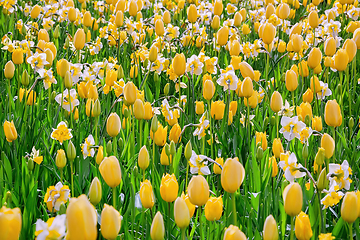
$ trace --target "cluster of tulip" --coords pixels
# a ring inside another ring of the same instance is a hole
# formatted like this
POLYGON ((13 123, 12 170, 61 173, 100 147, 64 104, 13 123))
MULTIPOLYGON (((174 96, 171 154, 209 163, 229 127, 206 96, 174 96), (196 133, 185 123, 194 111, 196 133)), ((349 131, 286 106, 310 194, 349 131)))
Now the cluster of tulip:
POLYGON ((1 16, 1 45, 0 118, 0 207, 0 239, 163 239, 262 239, 266 240, 289 239, 360 239, 359 219, 360 215, 359 167, 360 155, 359 83, 357 72, 360 44, 359 0, 283 0, 215 1, 175 0, 113 0, 99 1, 77 0, 30 1, 0 0, 1 16))

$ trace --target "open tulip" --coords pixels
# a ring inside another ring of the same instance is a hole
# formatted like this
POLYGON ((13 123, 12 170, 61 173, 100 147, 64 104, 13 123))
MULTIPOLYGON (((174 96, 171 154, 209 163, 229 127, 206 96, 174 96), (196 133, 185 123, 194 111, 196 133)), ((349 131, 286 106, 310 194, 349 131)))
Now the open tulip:
POLYGON ((278 233, 278 229, 276 221, 272 215, 269 215, 266 219, 264 224, 263 233, 263 240, 278 240, 279 235, 278 233))
POLYGON ((115 137, 119 134, 121 126, 121 124, 119 116, 115 112, 110 114, 107 120, 106 127, 107 132, 111 137, 115 137))
POLYGON ((229 158, 225 161, 221 174, 221 184, 223 188, 226 192, 233 193, 240 187, 244 179, 245 175, 245 170, 243 166, 238 160, 237 158, 229 158))
POLYGON ((174 174, 171 175, 167 174, 162 177, 160 188, 160 193, 163 200, 167 202, 171 202, 175 201, 178 195, 178 190, 179 188, 177 180, 174 174))
POLYGON ((326 133, 322 136, 321 141, 321 147, 325 149, 325 157, 329 159, 332 157, 335 149, 335 143, 334 139, 328 134, 326 133))
POLYGON ((188 187, 188 191, 190 202, 195 205, 200 206, 198 207, 205 205, 209 198, 209 187, 208 183, 205 178, 201 175, 196 175, 198 176, 193 176, 190 181, 188 187))
POLYGON ((296 217, 295 224, 295 234, 298 240, 308 240, 312 237, 313 233, 311 227, 309 216, 303 212, 302 212, 296 217))
POLYGON ((297 215, 301 212, 303 201, 303 195, 301 187, 298 183, 294 182, 286 186, 283 192, 283 198, 285 211, 289 216, 293 217, 297 215))
POLYGON ((205 216, 208 221, 215 221, 220 219, 222 215, 223 209, 223 201, 221 197, 221 196, 217 198, 215 197, 210 197, 207 202, 205 206, 205 216))
POLYGON ((326 124, 329 126, 335 127, 339 127, 342 123, 342 116, 340 107, 336 100, 328 100, 325 106, 325 112, 324 116, 326 124))
POLYGON ((149 180, 145 180, 145 181, 141 183, 140 190, 140 195, 141 203, 144 208, 152 208, 154 205, 154 195, 152 186, 149 180))
POLYGON ((169 133, 169 140, 174 142, 176 144, 181 140, 180 135, 182 130, 181 129, 180 125, 177 123, 175 124, 174 124, 169 133))
POLYGON ((19 239, 22 223, 21 212, 22 211, 18 208, 11 209, 4 206, 0 209, 0 239, 5 240, 15 240, 19 239))
POLYGON ((104 157, 104 159, 99 166, 99 170, 104 180, 109 187, 113 188, 119 185, 121 181, 121 171, 118 159, 114 156, 104 157))
POLYGON ((165 235, 165 229, 164 224, 163 217, 160 212, 157 212, 152 222, 150 233, 151 237, 152 240, 163 240, 165 235))
POLYGON ((71 198, 68 206, 66 210, 67 239, 72 240, 95 240, 97 237, 97 217, 95 209, 91 204, 86 196, 84 194, 76 198, 71 198))
POLYGON ((310 104, 308 103, 304 103, 304 102, 300 104, 301 105, 296 108, 297 115, 302 117, 302 118, 304 122, 306 117, 308 114, 311 120, 312 117, 312 108, 310 104))
POLYGON ((112 206, 110 206, 104 203, 104 207, 101 213, 101 233, 104 238, 110 240, 116 239, 120 230, 121 226, 121 221, 122 219, 120 213, 112 206))
POLYGON ((184 199, 180 197, 179 197, 175 200, 174 209, 174 217, 176 225, 181 229, 185 228, 189 225, 190 221, 190 215, 189 210, 186 203, 184 199))
POLYGON ((3 126, 6 139, 9 142, 11 142, 17 139, 17 132, 13 121, 9 122, 10 121, 5 121, 3 126))

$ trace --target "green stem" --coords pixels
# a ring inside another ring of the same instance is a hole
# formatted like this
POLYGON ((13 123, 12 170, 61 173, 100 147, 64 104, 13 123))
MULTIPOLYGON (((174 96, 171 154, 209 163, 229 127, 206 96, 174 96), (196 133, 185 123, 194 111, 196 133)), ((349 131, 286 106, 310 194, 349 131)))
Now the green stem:
POLYGON ((172 239, 170 238, 171 234, 171 228, 170 223, 171 219, 170 216, 171 212, 170 208, 171 210, 170 202, 168 202, 168 212, 167 227, 167 232, 168 234, 167 239, 172 239))
POLYGON ((116 210, 116 187, 114 187, 112 188, 113 196, 113 206, 116 210))
MULTIPOLYGON (((209 129, 210 133, 211 145, 211 156, 210 156, 213 160, 214 158, 214 151, 213 140, 212 125, 211 126, 212 122, 211 116, 210 115, 209 121, 209 129)), ((211 104, 209 99, 208 101, 208 107, 209 115, 211 112, 211 104)))
POLYGON ((354 224, 350 223, 349 224, 349 239, 352 240, 353 238, 353 226, 352 225, 354 224))
POLYGON ((73 165, 73 161, 70 161, 71 175, 71 192, 73 197, 75 197, 74 186, 74 182, 73 178, 74 172, 73 165))
POLYGON ((249 146, 251 144, 250 141, 251 137, 250 136, 250 110, 249 103, 249 99, 246 100, 248 100, 247 103, 247 116, 248 114, 247 118, 248 122, 247 126, 248 138, 248 139, 249 143, 248 141, 249 146))
POLYGON ((203 240, 204 240, 203 229, 203 225, 201 219, 202 217, 201 206, 198 207, 199 213, 199 218, 200 232, 200 239, 203 240))
POLYGON ((290 240, 293 240, 294 238, 294 217, 291 217, 291 225, 290 236, 290 240))
POLYGON ((232 211, 233 219, 233 223, 236 227, 237 225, 237 217, 236 204, 235 193, 232 193, 231 196, 232 200, 232 204, 233 212, 232 211))
POLYGON ((182 228, 184 229, 181 229, 181 239, 184 240, 186 239, 186 228, 182 228))
POLYGON ((140 126, 140 137, 139 148, 143 147, 142 146, 142 139, 143 125, 142 120, 138 120, 140 121, 138 122, 140 126))
POLYGON ((276 113, 276 134, 278 139, 279 137, 279 131, 278 126, 279 116, 278 115, 280 114, 276 113))

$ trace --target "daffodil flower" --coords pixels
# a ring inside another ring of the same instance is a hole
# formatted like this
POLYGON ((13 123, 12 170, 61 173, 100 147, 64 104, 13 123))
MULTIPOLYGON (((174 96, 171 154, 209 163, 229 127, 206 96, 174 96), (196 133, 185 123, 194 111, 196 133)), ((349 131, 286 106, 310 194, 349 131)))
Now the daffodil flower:
POLYGON ((321 199, 321 203, 323 204, 325 208, 331 207, 338 204, 344 195, 345 194, 341 191, 337 191, 339 190, 338 186, 335 186, 335 188, 333 187, 330 188, 329 191, 323 190, 327 192, 327 195, 323 198, 321 199))
POLYGON ((191 73, 191 74, 199 75, 203 72, 202 71, 204 64, 199 60, 198 56, 194 55, 187 60, 187 62, 186 71, 191 73))
POLYGON ((31 66, 36 72, 41 69, 44 68, 45 65, 49 64, 46 60, 46 54, 44 53, 40 53, 36 52, 35 54, 31 56, 27 59, 27 63, 31 65, 31 66))
POLYGON ((233 70, 229 71, 226 71, 228 72, 221 74, 220 78, 217 81, 218 84, 224 88, 223 90, 225 91, 229 89, 232 90, 236 90, 237 88, 238 78, 233 70))
POLYGON ((299 140, 300 140, 302 144, 306 144, 309 145, 308 139, 309 139, 313 132, 313 131, 310 127, 306 127, 300 132, 300 136, 299 140))
POLYGON ((190 170, 191 174, 194 174, 207 175, 211 174, 209 167, 207 165, 208 161, 207 160, 206 161, 207 157, 203 155, 198 155, 194 152, 196 151, 192 151, 192 155, 189 161, 190 166, 190 170))
POLYGON ((320 84, 321 91, 317 93, 317 99, 319 99, 324 100, 325 98, 326 97, 331 95, 332 93, 332 91, 328 88, 328 84, 321 81, 320 82, 319 80, 320 84))
POLYGON ((285 102, 285 103, 283 107, 280 112, 280 115, 284 116, 291 117, 293 116, 294 106, 290 107, 289 103, 286 99, 285 102))
POLYGON ((47 70, 43 68, 36 71, 38 72, 40 76, 43 80, 44 87, 46 90, 51 87, 51 84, 56 84, 57 82, 54 76, 53 77, 53 73, 52 69, 47 70))
MULTIPOLYGON (((246 115, 245 115, 241 113, 240 123, 241 123, 245 128, 247 119, 246 115)), ((252 120, 255 118, 255 115, 251 115, 249 116, 250 124, 251 125, 253 126, 252 120)))
POLYGON ((47 205, 49 210, 54 210, 59 211, 61 204, 65 204, 68 200, 70 196, 70 191, 68 186, 64 185, 60 182, 58 182, 55 186, 51 186, 48 188, 44 198, 44 201, 47 205))
POLYGON ((35 235, 37 240, 49 240, 47 239, 58 240, 62 239, 65 235, 66 227, 65 223, 66 219, 66 214, 61 214, 63 215, 58 215, 55 217, 50 218, 45 222, 39 218, 36 222, 36 230, 35 235))
POLYGON ((197 126, 197 127, 193 133, 193 136, 198 136, 198 140, 199 140, 203 137, 204 137, 206 133, 205 132, 206 129, 209 128, 209 123, 210 123, 208 119, 207 121, 205 114, 207 112, 204 112, 202 116, 199 121, 201 122, 195 126, 197 126))
POLYGON ((335 188, 336 185, 340 189, 344 189, 348 190, 350 189, 350 185, 352 181, 349 177, 352 173, 352 169, 349 167, 349 163, 345 159, 342 164, 329 164, 329 172, 327 176, 330 181, 330 188, 335 188))
POLYGON ((63 107, 66 111, 71 112, 73 111, 75 107, 79 105, 80 102, 79 101, 77 98, 77 93, 75 89, 71 89, 69 95, 69 90, 67 89, 62 93, 58 94, 55 98, 56 102, 63 107), (70 110, 70 106, 71 104, 71 108, 70 110))
POLYGON ((90 134, 85 140, 85 141, 82 145, 82 149, 83 157, 84 159, 89 156, 93 157, 95 154, 95 152, 94 148, 95 142, 93 136, 90 134))
POLYGON ((297 159, 295 154, 293 153, 292 152, 289 156, 289 153, 283 154, 285 153, 281 153, 280 158, 281 161, 280 161, 278 165, 283 169, 286 180, 287 180, 290 182, 294 182, 295 178, 300 178, 305 176, 306 174, 305 172, 301 172, 300 170, 302 167, 302 165, 297 163, 297 159))
POLYGON ((31 155, 30 153, 30 158, 36 163, 39 165, 41 164, 43 160, 43 156, 40 156, 39 150, 36 150, 34 146, 32 149, 31 155))
POLYGON ((51 134, 51 138, 59 141, 62 146, 63 141, 68 140, 70 140, 72 137, 71 130, 73 129, 68 129, 66 123, 63 121, 61 121, 57 126, 57 128, 55 129, 53 129, 53 131, 51 134))
POLYGON ((300 132, 307 126, 303 122, 298 120, 298 116, 292 117, 292 118, 284 116, 283 116, 281 120, 281 123, 282 127, 279 132, 283 134, 286 140, 287 139, 289 141, 293 140, 295 137, 300 139, 300 132))

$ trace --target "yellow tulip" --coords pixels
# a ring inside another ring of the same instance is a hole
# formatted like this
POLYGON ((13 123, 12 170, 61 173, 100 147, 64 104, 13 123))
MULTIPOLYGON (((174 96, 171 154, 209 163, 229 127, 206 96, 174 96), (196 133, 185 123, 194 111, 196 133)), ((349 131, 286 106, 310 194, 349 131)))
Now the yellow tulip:
POLYGON ((162 177, 160 188, 160 193, 163 200, 167 202, 174 202, 178 195, 178 190, 179 188, 177 180, 174 174, 171 175, 167 174, 162 177))
POLYGON ((311 227, 309 216, 303 212, 302 212, 296 217, 295 224, 295 234, 298 240, 308 240, 312 237, 313 233, 311 227))
POLYGON ((158 211, 155 216, 152 223, 150 232, 151 238, 153 240, 163 240, 165 235, 165 229, 164 224, 163 217, 159 211, 158 211))
POLYGON ((312 116, 312 109, 311 104, 307 103, 303 103, 305 102, 302 103, 296 108, 297 116, 301 116, 303 120, 304 122, 305 120, 305 118, 308 114, 311 120, 312 116))
POLYGON ((178 77, 182 76, 185 72, 186 64, 186 59, 184 54, 182 53, 180 54, 176 54, 176 55, 173 60, 172 64, 174 71, 174 72, 178 77))
POLYGON ((1 234, 0 239, 7 240, 15 240, 19 239, 22 223, 21 212, 22 211, 18 208, 11 209, 4 206, 0 209, 0 232, 1 234))
POLYGON ((325 106, 325 111, 324 116, 326 124, 329 126, 335 127, 339 127, 342 123, 342 116, 340 107, 336 100, 328 100, 325 106))
POLYGON ((307 60, 308 65, 311 69, 315 69, 321 62, 322 56, 322 54, 319 48, 313 48, 310 52, 308 58, 308 62, 307 60))
POLYGON ((341 207, 341 216, 343 219, 345 221, 350 224, 352 224, 358 217, 358 199, 356 194, 354 193, 356 192, 347 192, 344 197, 343 200, 341 207))
POLYGON ((254 109, 255 107, 256 109, 256 107, 259 102, 259 95, 257 91, 253 91, 253 93, 250 98, 245 98, 244 101, 244 105, 246 106, 250 105, 249 106, 254 109))
POLYGON ((198 17, 197 9, 195 5, 193 4, 192 4, 188 7, 187 11, 188 19, 190 23, 195 23, 198 17))
POLYGON ((135 102, 137 98, 137 88, 132 81, 128 81, 130 82, 127 82, 124 88, 124 96, 125 100, 128 105, 133 105, 135 102))
POLYGON ((220 25, 220 20, 219 16, 215 15, 212 20, 211 25, 212 29, 216 31, 219 29, 220 25))
POLYGON ((324 133, 321 139, 321 147, 325 149, 325 157, 328 159, 330 159, 333 155, 335 148, 335 143, 334 139, 329 135, 330 134, 324 133))
POLYGON ((133 0, 134 1, 130 1, 129 6, 129 12, 130 16, 134 17, 135 16, 137 15, 138 11, 138 7, 137 3, 133 0))
POLYGON ((190 221, 190 215, 189 210, 186 203, 184 199, 180 197, 179 197, 175 200, 174 207, 174 219, 177 226, 181 229, 185 228, 189 225, 190 221))
POLYGON ((273 41, 276 34, 276 29, 273 24, 269 23, 266 23, 263 28, 262 35, 262 39, 265 44, 271 44, 273 41))
POLYGON ((99 170, 104 180, 109 187, 113 188, 119 185, 121 181, 121 171, 118 159, 114 156, 104 157, 104 159, 99 166, 99 170))
POLYGON ((224 115, 225 107, 225 105, 223 101, 216 101, 211 103, 211 117, 215 119, 215 120, 219 120, 223 119, 224 115))
POLYGON ((349 59, 348 58, 348 63, 349 63, 353 60, 356 55, 357 51, 357 46, 354 40, 350 39, 346 39, 346 41, 344 43, 343 47, 346 51, 348 55, 349 59))
POLYGON ((205 106, 204 108, 204 102, 200 101, 195 101, 195 108, 196 114, 201 115, 203 114, 205 109, 204 110, 205 106))
POLYGON ((246 240, 247 238, 245 234, 236 226, 232 225, 231 225, 227 228, 226 229, 224 235, 223 240, 246 240))
POLYGON ((57 149, 56 160, 55 158, 56 166, 60 169, 61 169, 65 167, 67 159, 66 158, 65 151, 63 149, 59 149, 58 151, 57 149))
POLYGON ((205 216, 208 221, 215 221, 220 219, 222 215, 223 209, 223 201, 221 197, 221 196, 217 198, 215 197, 210 197, 207 202, 205 206, 205 216))
POLYGON ((181 138, 180 137, 181 131, 182 131, 180 126, 177 122, 176 124, 174 124, 169 133, 169 141, 174 141, 175 144, 179 142, 181 138))
POLYGON ((281 140, 280 138, 275 138, 273 142, 272 151, 274 155, 276 158, 280 158, 280 154, 283 153, 284 153, 284 149, 282 145, 281 140))
POLYGON ((153 112, 152 107, 150 102, 145 102, 144 106, 145 112, 145 113, 144 119, 146 120, 148 120, 152 119, 153 115, 153 112))
POLYGON ((226 192, 233 193, 240 187, 244 179, 245 175, 245 170, 243 166, 238 160, 237 158, 229 158, 225 161, 221 174, 221 184, 223 188, 226 192))
POLYGON ((42 7, 36 4, 32 9, 30 13, 30 17, 33 19, 36 19, 40 14, 41 9, 42 11, 42 7))
POLYGON ((89 197, 90 202, 95 206, 101 201, 102 195, 102 189, 100 181, 96 176, 92 181, 90 186, 88 195, 89 197))
POLYGON ((278 167, 277 162, 275 156, 273 156, 269 158, 269 163, 271 167, 271 173, 272 175, 270 176, 275 177, 276 177, 278 173, 278 167))
POLYGON ((278 7, 278 14, 276 14, 280 17, 279 18, 284 20, 285 19, 290 15, 290 8, 288 4, 286 3, 281 3, 278 7))
POLYGON ((214 15, 220 16, 222 14, 223 10, 223 5, 222 1, 218 0, 216 2, 215 0, 214 7, 214 15))
POLYGON ((74 38, 73 42, 74 46, 76 49, 76 50, 80 50, 84 48, 85 44, 85 33, 83 29, 78 29, 74 36, 74 38))
POLYGON ((93 240, 97 239, 97 217, 95 209, 91 204, 86 196, 87 195, 82 194, 77 198, 71 198, 68 206, 66 210, 66 216, 67 236, 66 238, 70 240, 93 240))
POLYGON ((189 212, 190 219, 194 214, 196 206, 193 204, 191 202, 187 193, 185 196, 184 192, 182 192, 181 197, 185 202, 188 208, 189 212))
POLYGON ((245 98, 250 98, 253 94, 254 90, 253 89, 253 85, 252 81, 250 77, 246 77, 242 83, 241 90, 242 93, 245 98))
POLYGON ((256 79, 255 78, 255 74, 253 68, 246 62, 244 61, 240 63, 240 70, 241 74, 244 79, 247 77, 248 77, 252 80, 256 79))
POLYGON ((5 64, 4 70, 4 74, 5 78, 10 79, 14 76, 15 66, 14 64, 11 60, 9 61, 5 64))
POLYGON ((57 71, 58 75, 60 75, 63 79, 65 76, 67 71, 70 71, 70 67, 69 63, 66 59, 62 59, 57 62, 57 71))
POLYGON ((314 29, 315 28, 319 25, 319 19, 318 14, 316 10, 312 10, 309 15, 308 18, 309 25, 314 29))
MULTIPOLYGON (((222 170, 217 164, 213 164, 213 170, 215 174, 221 174, 222 170)), ((222 166, 223 168, 224 163, 224 159, 219 157, 220 158, 216 158, 215 161, 216 162, 222 166)))
POLYGON ((221 28, 217 33, 217 39, 216 41, 218 45, 223 46, 227 44, 229 36, 229 30, 228 26, 225 26, 221 28))
POLYGON ((92 23, 92 17, 90 12, 88 11, 86 11, 83 16, 83 22, 84 26, 89 27, 87 28, 91 27, 92 23))
POLYGON ((45 42, 49 42, 49 35, 46 29, 40 29, 38 33, 38 41, 43 40, 45 42))
POLYGON ((318 77, 314 75, 314 76, 311 77, 310 82, 310 88, 313 93, 315 91, 317 93, 321 91, 320 81, 319 81, 318 77))
POLYGON ((116 28, 117 26, 118 28, 122 26, 123 24, 124 19, 124 15, 122 11, 120 10, 116 12, 115 21, 116 28))
POLYGON ((140 191, 140 195, 141 203, 144 208, 152 208, 154 205, 154 195, 152 186, 149 180, 145 180, 144 182, 141 182, 140 191))
POLYGON ((313 99, 314 95, 312 90, 308 88, 304 94, 303 95, 303 102, 311 103, 313 99))
POLYGON ((334 59, 334 65, 337 71, 344 71, 347 67, 347 65, 349 61, 349 57, 346 50, 344 49, 339 49, 336 53, 334 59))
POLYGON ((314 116, 312 119, 312 129, 313 129, 319 132, 322 130, 322 120, 320 116, 314 116))
POLYGON ((17 139, 17 132, 13 121, 9 122, 10 121, 5 121, 3 126, 6 139, 9 142, 11 142, 17 139))
POLYGON ((241 48, 239 41, 237 40, 232 41, 230 44, 230 48, 229 46, 230 50, 229 51, 231 56, 238 56, 240 53, 240 46, 241 48))
POLYGON ((68 11, 68 18, 70 22, 72 22, 76 21, 77 15, 76 9, 74 7, 70 7, 68 11))
POLYGON ((328 37, 325 42, 324 44, 324 48, 325 54, 326 56, 330 56, 330 57, 334 55, 336 52, 336 42, 334 38, 332 37, 328 37))
POLYGON ((309 71, 307 62, 304 60, 303 60, 298 64, 299 66, 298 74, 301 76, 306 77, 309 75, 309 71))
POLYGON ((192 177, 190 181, 187 189, 190 201, 193 205, 196 205, 200 207, 204 205, 208 201, 209 197, 209 187, 208 183, 205 178, 201 175, 197 175, 192 177))
POLYGON ((250 27, 249 29, 249 25, 244 23, 242 26, 241 30, 242 34, 247 35, 251 32, 250 27))
POLYGON ((158 54, 158 50, 156 46, 154 45, 150 48, 149 57, 150 62, 155 62, 157 59, 158 54))
POLYGON ((278 229, 276 221, 272 215, 269 215, 266 219, 264 224, 263 233, 263 240, 278 240, 279 235, 278 234, 278 229))
POLYGON ((137 98, 134 104, 134 115, 136 119, 140 120, 144 119, 145 115, 145 110, 144 105, 142 100, 138 99, 137 98))
POLYGON ((207 81, 206 79, 203 85, 203 97, 207 100, 211 100, 214 95, 215 91, 215 86, 212 80, 207 79, 207 81))
POLYGON ((18 65, 23 63, 24 62, 24 58, 23 51, 21 48, 19 48, 15 49, 12 53, 12 61, 14 64, 18 64, 18 65))
POLYGON ((101 233, 104 238, 107 239, 111 240, 116 239, 119 233, 121 227, 121 223, 122 217, 121 217, 119 212, 112 206, 105 204, 104 203, 104 207, 101 213, 101 224, 100 222, 101 228, 101 233))
POLYGON ((161 36, 163 36, 165 32, 164 28, 164 24, 162 20, 161 19, 157 19, 159 20, 156 20, 155 25, 155 31, 156 35, 161 36))
POLYGON ((353 33, 353 38, 352 38, 355 42, 357 46, 357 49, 360 49, 360 28, 357 28, 353 33))
POLYGON ((289 216, 293 217, 297 215, 301 212, 303 201, 303 196, 301 187, 298 183, 294 182, 286 186, 283 192, 283 198, 285 211, 289 216))
POLYGON ((298 81, 296 73, 292 70, 287 70, 286 73, 285 78, 285 82, 287 90, 292 92, 296 90, 298 85, 298 81))
POLYGON ((274 5, 271 3, 269 3, 266 8, 266 12, 265 13, 266 19, 269 19, 273 13, 274 15, 275 11, 276 13, 274 5))
POLYGON ((262 148, 264 152, 267 148, 267 145, 266 132, 256 132, 255 137, 256 135, 256 145, 259 144, 260 144, 260 145, 262 148))
POLYGON ((119 116, 115 112, 110 114, 107 120, 106 126, 107 132, 111 137, 115 137, 119 134, 121 126, 121 124, 119 116))
POLYGON ((160 123, 157 130, 154 135, 151 130, 150 134, 151 138, 152 138, 157 146, 164 146, 166 142, 167 136, 167 126, 164 128, 160 123))
POLYGON ((276 113, 280 111, 282 109, 283 103, 282 97, 280 93, 278 91, 274 91, 271 97, 270 104, 271 109, 276 113))
POLYGON ((284 53, 286 49, 286 43, 284 41, 280 41, 279 45, 278 43, 278 48, 277 49, 279 53, 284 53))
POLYGON ((96 157, 96 162, 99 166, 101 162, 102 162, 104 158, 103 150, 103 146, 99 146, 98 151, 96 157))
POLYGON ((149 160, 150 162, 149 155, 148 151, 145 144, 140 150, 139 152, 138 159, 138 163, 139 167, 143 170, 146 170, 149 165, 149 160))
POLYGON ((240 12, 236 12, 234 16, 234 26, 236 27, 240 27, 241 24, 243 20, 242 15, 241 16, 240 12))

